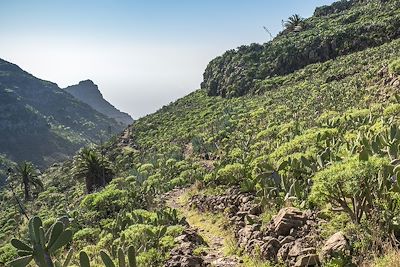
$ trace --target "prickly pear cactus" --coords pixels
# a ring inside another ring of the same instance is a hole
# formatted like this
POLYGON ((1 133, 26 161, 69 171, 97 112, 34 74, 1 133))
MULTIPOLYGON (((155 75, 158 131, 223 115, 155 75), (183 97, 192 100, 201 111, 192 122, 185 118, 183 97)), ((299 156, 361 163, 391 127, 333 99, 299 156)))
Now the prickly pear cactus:
MULTIPOLYGON (((127 255, 128 261, 126 261, 126 256, 123 248, 118 248, 117 256, 118 256, 116 260, 118 263, 118 267, 135 267, 137 266, 136 261, 136 251, 134 247, 133 246, 129 246, 127 250, 127 255)), ((100 255, 103 262, 106 267, 116 267, 115 263, 114 262, 108 253, 104 250, 102 250, 101 252, 100 250, 100 255)), ((81 267, 87 267, 82 265, 81 265, 81 267)))
MULTIPOLYGON (((11 244, 18 250, 18 254, 20 257, 8 263, 8 266, 23 267, 28 265, 33 259, 39 267, 51 267, 59 265, 61 263, 54 264, 52 257, 58 250, 68 244, 72 239, 72 231, 64 228, 64 224, 60 221, 55 222, 45 234, 41 219, 36 216, 29 220, 29 243, 25 243, 24 241, 17 239, 12 239, 11 244)), ((67 266, 72 255, 72 252, 69 252, 66 258, 66 262, 62 266, 67 266)))

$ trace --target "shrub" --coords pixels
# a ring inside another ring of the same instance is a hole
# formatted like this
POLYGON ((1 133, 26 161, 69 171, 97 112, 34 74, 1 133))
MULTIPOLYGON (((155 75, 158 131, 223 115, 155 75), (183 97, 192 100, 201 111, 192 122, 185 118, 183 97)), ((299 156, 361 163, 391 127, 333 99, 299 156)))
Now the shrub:
POLYGON ((399 59, 392 61, 389 65, 389 73, 395 75, 400 75, 400 59, 399 59))
POLYGON ((328 212, 321 212, 321 216, 327 217, 328 222, 324 224, 321 225, 321 236, 325 239, 327 239, 332 235, 339 231, 341 231, 347 227, 351 222, 349 218, 346 214, 342 213, 340 214, 334 213, 332 211, 328 212))
POLYGON ((222 184, 231 185, 236 184, 238 183, 240 179, 244 177, 244 167, 242 164, 238 163, 233 163, 235 164, 229 164, 222 168, 218 170, 217 174, 215 178, 215 182, 218 184, 222 184))
POLYGON ((124 190, 116 189, 114 185, 109 185, 103 190, 99 192, 91 194, 86 196, 81 203, 81 207, 85 208, 91 211, 97 212, 101 218, 105 218, 114 213, 116 213, 123 208, 128 204, 128 192, 124 190))
POLYGON ((359 223, 364 215, 369 213, 375 204, 374 202, 379 192, 378 173, 389 163, 382 158, 370 157, 368 161, 360 161, 354 157, 346 161, 339 162, 316 174, 314 180, 314 184, 312 189, 311 198, 315 203, 328 203, 335 207, 339 207, 348 214, 354 223, 359 223))
POLYGON ((390 105, 384 109, 384 116, 388 117, 393 116, 398 116, 400 113, 400 104, 393 104, 391 105, 390 105))
POLYGON ((5 263, 8 262, 17 257, 17 250, 10 244, 5 244, 4 246, 0 247, 0 265, 4 265, 5 267, 5 263))
POLYGON ((272 153, 270 157, 273 161, 277 162, 283 158, 293 154, 297 152, 313 151, 318 144, 318 142, 322 142, 322 141, 330 138, 333 136, 337 136, 339 130, 335 129, 310 129, 310 130, 301 135, 297 136, 288 142, 284 143, 277 149, 272 153))
POLYGON ((125 230, 121 233, 125 236, 126 241, 130 244, 132 244, 138 247, 142 244, 144 245, 149 241, 144 235, 147 231, 151 231, 157 228, 157 227, 151 225, 143 224, 135 224, 130 226, 125 230))
POLYGON ((138 255, 137 260, 139 266, 143 266, 147 267, 154 266, 160 266, 161 263, 165 261, 164 257, 163 256, 160 252, 155 249, 150 249, 150 250, 143 252, 138 255))
POLYGON ((85 243, 85 242, 94 243, 97 241, 100 233, 100 230, 95 228, 83 228, 75 233, 73 237, 74 242, 75 241, 79 241, 85 243))

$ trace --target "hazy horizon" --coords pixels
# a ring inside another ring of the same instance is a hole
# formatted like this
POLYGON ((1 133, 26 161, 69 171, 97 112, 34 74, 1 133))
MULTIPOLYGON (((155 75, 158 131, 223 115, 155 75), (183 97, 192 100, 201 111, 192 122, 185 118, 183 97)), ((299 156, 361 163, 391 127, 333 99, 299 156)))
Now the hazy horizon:
POLYGON ((62 88, 75 84, 82 80, 91 79, 97 84, 104 97, 117 108, 137 118, 153 112, 165 105, 199 88, 204 70, 208 62, 225 51, 246 44, 267 42, 270 38, 263 29, 265 25, 275 36, 281 29, 281 21, 295 13, 305 17, 311 16, 315 7, 334 2, 330 0, 317 0, 305 2, 288 0, 271 3, 271 1, 258 1, 247 2, 222 0, 217 3, 212 1, 188 2, 182 0, 164 1, 133 1, 129 2, 97 1, 53 1, 45 0, 32 2, 17 0, 0 4, 0 30, 3 40, 0 44, 0 57, 17 65, 39 78, 56 83, 62 88))

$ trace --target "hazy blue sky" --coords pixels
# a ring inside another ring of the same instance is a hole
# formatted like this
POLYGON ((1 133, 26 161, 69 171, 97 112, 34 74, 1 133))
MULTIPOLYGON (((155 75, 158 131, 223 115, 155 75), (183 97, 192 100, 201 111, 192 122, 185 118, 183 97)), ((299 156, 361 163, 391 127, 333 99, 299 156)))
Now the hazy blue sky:
POLYGON ((269 37, 261 26, 266 26, 274 35, 281 30, 281 21, 296 12, 306 18, 311 16, 315 7, 334 2, 331 0, 247 0, 144 0, 140 1, 116 0, 11 0, 0 2, 0 58, 13 62, 37 77, 55 82, 62 88, 85 79, 92 79, 99 87, 106 99, 120 109, 129 113, 136 118, 155 111, 162 106, 198 88, 202 79, 203 72, 208 62, 225 51, 243 44, 267 42, 269 37))

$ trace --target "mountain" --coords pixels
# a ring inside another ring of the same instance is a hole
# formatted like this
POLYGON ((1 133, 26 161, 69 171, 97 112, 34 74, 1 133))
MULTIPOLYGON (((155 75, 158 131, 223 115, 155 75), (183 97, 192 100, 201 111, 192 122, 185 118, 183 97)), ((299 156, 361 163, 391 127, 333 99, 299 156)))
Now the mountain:
POLYGON ((16 65, 0 59, 0 153, 5 155, 11 160, 16 161, 29 160, 41 167, 47 166, 53 162, 66 159, 84 145, 93 142, 99 142, 99 134, 102 130, 108 134, 116 133, 122 130, 123 126, 112 119, 96 111, 86 104, 78 100, 52 82, 41 80, 26 72, 16 65))
MULTIPOLYGON (((317 9, 312 17, 288 26, 274 40, 262 45, 250 45, 231 50, 211 61, 205 71, 202 87, 153 113, 135 121, 118 136, 100 147, 81 151, 73 159, 48 169, 40 176, 46 188, 34 199, 25 203, 30 216, 39 215, 47 228, 62 215, 70 218, 74 251, 72 259, 74 265, 87 253, 94 265, 102 265, 107 253, 123 262, 125 251, 140 267, 177 266, 238 266, 242 267, 277 266, 327 266, 331 267, 364 266, 400 266, 400 226, 400 48, 399 27, 400 2, 395 0, 340 1, 317 9), (94 161, 98 167, 91 171, 86 167, 94 161), (126 249, 127 243, 138 249, 133 253, 126 249)), ((0 195, 3 204, 0 216, 0 263, 16 258, 18 254, 9 241, 14 235, 26 237, 29 233, 25 217, 16 210, 15 197, 5 189, 0 195)), ((21 199, 25 193, 19 189, 16 193, 21 199)), ((66 249, 57 251, 66 257, 66 249)))
POLYGON ((95 84, 90 80, 86 80, 80 82, 76 85, 69 86, 63 90, 65 90, 79 100, 86 103, 94 109, 103 114, 109 117, 114 119, 118 122, 125 126, 132 124, 133 120, 129 114, 122 112, 117 109, 106 100, 103 97, 96 84, 95 84))

